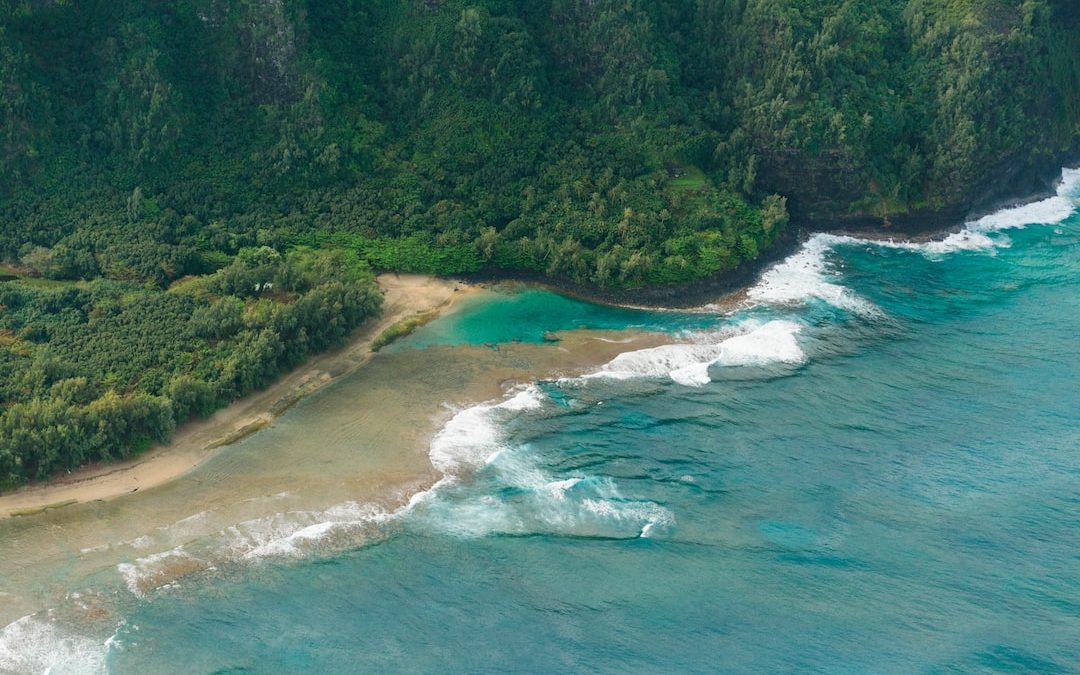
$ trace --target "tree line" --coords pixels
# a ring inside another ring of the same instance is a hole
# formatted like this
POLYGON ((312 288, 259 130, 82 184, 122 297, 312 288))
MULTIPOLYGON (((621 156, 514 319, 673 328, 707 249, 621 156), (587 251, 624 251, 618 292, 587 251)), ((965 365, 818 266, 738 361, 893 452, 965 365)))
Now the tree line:
POLYGON ((365 265, 349 253, 296 249, 286 255, 265 247, 243 250, 234 261, 213 274, 185 280, 167 290, 136 283, 98 278, 90 282, 38 285, 31 279, 0 283, 0 487, 8 487, 89 462, 125 458, 153 443, 167 441, 177 424, 193 416, 205 416, 234 399, 270 383, 277 375, 343 339, 366 318, 378 312, 382 297, 365 265))
POLYGON ((332 343, 378 309, 370 268, 448 274, 485 270, 529 270, 579 283, 626 288, 685 282, 728 271, 763 254, 795 221, 826 224, 842 219, 964 210, 1003 169, 1036 165, 1075 146, 1080 135, 1080 8, 1071 0, 169 0, 17 0, 0 4, 0 278, 24 277, 0 284, 0 482, 11 484, 98 459, 122 456, 168 436, 176 422, 214 410, 332 343))

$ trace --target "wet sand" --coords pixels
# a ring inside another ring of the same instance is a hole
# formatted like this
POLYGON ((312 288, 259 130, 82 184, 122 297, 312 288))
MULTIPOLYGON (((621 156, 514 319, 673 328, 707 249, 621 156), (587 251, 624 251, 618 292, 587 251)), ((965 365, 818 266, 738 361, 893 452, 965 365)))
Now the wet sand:
MULTIPOLYGON (((222 574, 260 559, 309 558, 356 546, 387 532, 379 514, 391 514, 441 477, 428 458, 431 438, 458 409, 499 397, 519 384, 587 371, 626 351, 670 342, 670 336, 630 331, 609 332, 578 329, 557 334, 558 342, 390 349, 370 359, 362 335, 346 349, 313 361, 273 389, 228 409, 229 421, 209 419, 203 428, 183 430, 198 452, 191 464, 152 489, 144 488, 122 499, 94 500, 0 521, 0 570, 0 625, 47 607, 87 608, 109 625, 116 605, 199 574, 222 574), (205 451, 206 444, 269 410, 284 395, 326 373, 331 381, 281 414, 267 428, 220 451, 205 451)), ((368 340, 382 329, 368 326, 368 340)), ((54 492, 42 502, 59 498, 54 492)))
POLYGON ((458 299, 478 290, 477 286, 420 275, 387 274, 379 277, 377 281, 386 294, 382 314, 359 328, 344 347, 314 357, 264 390, 252 394, 231 404, 204 420, 191 421, 180 426, 170 444, 153 448, 136 458, 124 462, 92 465, 44 483, 34 484, 0 496, 0 518, 68 506, 78 503, 109 499, 158 486, 184 475, 205 461, 217 451, 265 427, 290 406, 367 362, 372 355, 371 344, 387 327, 416 314, 446 310, 458 299))

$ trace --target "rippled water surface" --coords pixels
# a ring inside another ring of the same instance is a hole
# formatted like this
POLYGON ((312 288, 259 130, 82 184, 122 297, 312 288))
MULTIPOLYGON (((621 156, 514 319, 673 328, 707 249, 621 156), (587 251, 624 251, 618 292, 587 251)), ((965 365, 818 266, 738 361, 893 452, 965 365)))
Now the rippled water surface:
MULTIPOLYGON (((78 630, 92 621, 60 611, 39 613, 8 626, 0 639, 0 668, 124 673, 207 672, 503 671, 672 672, 1080 672, 1080 218, 1076 214, 1080 173, 1067 171, 1059 197, 982 219, 942 241, 925 244, 885 243, 821 234, 762 277, 740 309, 728 314, 642 313, 592 307, 535 290, 492 298, 422 329, 396 351, 440 349, 447 374, 455 369, 456 345, 543 341, 549 331, 581 328, 666 330, 666 345, 626 351, 589 373, 522 385, 486 404, 457 410, 430 442, 430 458, 442 480, 403 509, 366 520, 376 534, 364 543, 197 572, 142 596, 121 599, 98 633, 78 630)), ((334 534, 312 522, 311 539, 334 534)))

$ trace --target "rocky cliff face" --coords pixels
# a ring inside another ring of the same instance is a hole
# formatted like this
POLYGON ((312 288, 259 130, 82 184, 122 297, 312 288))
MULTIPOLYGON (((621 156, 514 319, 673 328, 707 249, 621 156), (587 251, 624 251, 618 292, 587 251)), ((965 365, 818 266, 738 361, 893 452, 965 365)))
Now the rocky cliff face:
POLYGON ((838 154, 827 154, 817 159, 807 159, 795 153, 774 153, 765 163, 760 181, 768 190, 787 196, 792 223, 807 230, 873 230, 903 234, 923 234, 962 224, 967 219, 1012 203, 1052 194, 1062 167, 1080 161, 1080 143, 1057 153, 1047 153, 1034 156, 1018 153, 980 171, 976 180, 957 191, 949 201, 935 207, 914 209, 901 212, 891 211, 883 201, 879 208, 861 209, 851 207, 873 191, 872 182, 858 168, 838 154))

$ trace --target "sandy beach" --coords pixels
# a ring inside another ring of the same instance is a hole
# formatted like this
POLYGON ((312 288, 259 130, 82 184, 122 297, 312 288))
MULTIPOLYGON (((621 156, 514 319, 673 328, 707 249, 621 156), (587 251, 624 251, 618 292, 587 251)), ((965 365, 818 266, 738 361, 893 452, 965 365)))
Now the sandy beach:
POLYGON ((125 597, 110 590, 117 582, 137 597, 196 574, 225 570, 257 560, 333 554, 383 535, 379 523, 443 477, 431 460, 431 439, 459 411, 502 396, 527 383, 588 372, 623 352, 669 343, 671 335, 628 330, 574 329, 551 333, 544 341, 433 345, 420 349, 387 349, 371 359, 371 343, 394 321, 441 311, 444 321, 455 321, 448 315, 478 302, 499 302, 500 290, 403 275, 380 280, 387 293, 386 313, 377 321, 361 329, 347 346, 314 359, 268 389, 220 411, 212 418, 183 426, 172 445, 152 450, 133 463, 89 468, 51 484, 29 487, 0 499, 0 511, 21 516, 0 518, 0 567, 10 571, 0 583, 0 625, 49 607, 64 606, 81 616, 112 617, 125 597), (78 591, 78 603, 67 600, 70 592, 78 591), (58 584, 55 570, 63 569, 64 580, 58 584))
POLYGON ((421 275, 385 274, 377 278, 385 294, 381 316, 360 326, 345 346, 314 357, 267 388, 236 401, 206 419, 189 421, 178 428, 170 444, 153 448, 136 458, 124 462, 91 465, 45 483, 33 484, 0 496, 0 518, 32 513, 82 502, 110 499, 161 485, 185 474, 228 445, 266 426, 295 402, 366 363, 373 356, 372 344, 383 331, 398 322, 418 314, 445 311, 457 300, 478 288, 464 283, 421 275))

